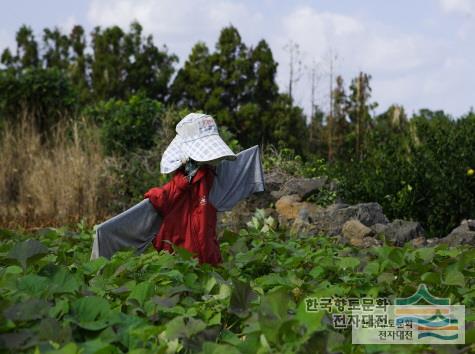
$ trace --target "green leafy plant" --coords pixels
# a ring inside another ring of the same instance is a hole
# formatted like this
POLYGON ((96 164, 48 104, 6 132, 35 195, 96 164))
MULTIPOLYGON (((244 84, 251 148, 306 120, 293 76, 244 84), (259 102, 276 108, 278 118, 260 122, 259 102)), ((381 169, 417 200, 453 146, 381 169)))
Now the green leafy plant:
MULTIPOLYGON (((467 247, 449 248, 445 245, 416 249, 409 245, 400 248, 388 246, 368 249, 358 249, 340 244, 324 235, 303 236, 290 234, 284 229, 277 229, 272 220, 258 209, 249 225, 236 234, 226 229, 220 241, 224 262, 218 266, 202 265, 185 250, 176 248, 174 254, 149 248, 142 255, 135 255, 131 249, 118 252, 109 260, 102 258, 89 261, 93 232, 81 225, 76 232, 62 228, 42 229, 33 234, 0 230, 0 287, 1 305, 0 348, 6 352, 85 352, 138 353, 159 352, 182 353, 205 353, 225 350, 230 353, 334 351, 353 354, 356 348, 351 345, 351 329, 334 329, 330 312, 306 312, 305 301, 307 297, 406 297, 414 293, 420 283, 425 283, 433 294, 450 299, 451 303, 466 305, 468 323, 474 320, 475 296, 475 250, 467 247), (15 264, 19 249, 29 249, 30 245, 35 246, 20 259, 26 259, 23 268, 15 264)), ((399 353, 406 350, 407 346, 358 346, 358 353, 399 353)), ((468 352, 475 339, 473 328, 467 328, 465 345, 458 346, 457 350, 468 352)), ((411 353, 437 352, 437 346, 412 345, 411 353)))

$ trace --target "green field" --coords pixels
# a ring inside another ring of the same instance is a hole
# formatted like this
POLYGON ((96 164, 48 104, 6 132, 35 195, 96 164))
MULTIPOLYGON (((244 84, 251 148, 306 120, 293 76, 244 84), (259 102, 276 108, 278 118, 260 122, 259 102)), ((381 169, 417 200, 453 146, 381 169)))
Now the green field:
POLYGON ((220 241, 224 260, 222 266, 199 265, 184 249, 178 249, 176 254, 158 253, 151 246, 143 255, 134 255, 132 251, 119 252, 109 261, 103 258, 89 262, 93 231, 80 227, 74 232, 63 229, 43 229, 31 234, 0 230, 0 278, 1 312, 0 343, 2 352, 57 353, 302 353, 426 353, 471 352, 474 348, 475 328, 466 330, 466 346, 388 345, 351 346, 351 329, 335 330, 330 312, 305 312, 305 297, 406 297, 412 295, 420 283, 426 283, 432 294, 441 297, 449 297, 452 304, 464 304, 466 308, 466 322, 473 324, 475 296, 475 249, 466 247, 454 248, 440 245, 434 248, 415 249, 407 245, 403 248, 385 246, 366 250, 343 246, 322 235, 306 238, 273 228, 274 223, 258 212, 246 228, 237 233, 225 231, 220 241))

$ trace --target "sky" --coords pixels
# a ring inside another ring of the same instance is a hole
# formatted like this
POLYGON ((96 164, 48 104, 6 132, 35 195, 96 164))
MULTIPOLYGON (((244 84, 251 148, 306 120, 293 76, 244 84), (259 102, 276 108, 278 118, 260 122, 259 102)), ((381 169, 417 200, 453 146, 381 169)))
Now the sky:
POLYGON ((333 62, 333 75, 342 75, 346 89, 361 70, 371 75, 372 100, 379 104, 374 113, 384 112, 391 104, 402 104, 409 115, 423 108, 442 110, 455 117, 465 114, 475 105, 475 19, 475 0, 419 0, 415 1, 341 0, 263 0, 259 1, 243 0, 80 0, 73 1, 49 0, 4 0, 0 17, 0 50, 6 47, 14 48, 15 33, 22 24, 31 25, 38 39, 44 27, 59 27, 68 33, 74 24, 80 24, 89 32, 96 26, 120 25, 126 31, 132 21, 137 20, 144 26, 144 34, 152 34, 157 46, 167 45, 169 52, 177 54, 180 59, 177 69, 183 64, 195 43, 202 40, 213 49, 223 26, 233 25, 238 29, 246 46, 255 46, 262 38, 268 42, 278 63, 277 81, 282 92, 288 91, 290 55, 288 48, 291 42, 299 46, 300 74, 294 90, 295 101, 309 113, 311 104, 311 72, 315 71, 316 83, 315 102, 327 110, 329 105, 330 63, 333 62))

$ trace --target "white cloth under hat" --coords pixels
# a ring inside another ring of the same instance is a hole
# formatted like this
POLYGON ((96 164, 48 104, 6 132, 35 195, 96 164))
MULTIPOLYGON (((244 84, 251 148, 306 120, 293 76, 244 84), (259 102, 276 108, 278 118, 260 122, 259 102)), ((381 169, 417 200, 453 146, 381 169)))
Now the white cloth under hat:
POLYGON ((181 148, 181 137, 178 135, 176 135, 164 152, 161 161, 160 165, 161 173, 171 173, 177 169, 188 160, 188 156, 183 151, 181 148))
POLYGON ((162 157, 161 164, 161 173, 171 173, 180 167, 189 158, 199 162, 215 162, 224 159, 235 160, 236 156, 219 135, 217 126, 213 118, 207 114, 195 113, 191 113, 186 116, 177 124, 176 129, 177 134, 165 151, 162 157))

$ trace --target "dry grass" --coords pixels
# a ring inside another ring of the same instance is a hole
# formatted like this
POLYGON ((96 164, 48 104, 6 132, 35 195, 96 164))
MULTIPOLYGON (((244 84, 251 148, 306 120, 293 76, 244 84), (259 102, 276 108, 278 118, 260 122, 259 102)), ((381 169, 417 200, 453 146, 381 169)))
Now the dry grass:
POLYGON ((89 226, 101 221, 107 216, 107 206, 113 196, 113 189, 117 182, 108 171, 108 167, 115 163, 115 159, 106 159, 102 152, 98 131, 82 122, 58 124, 45 144, 41 142, 40 135, 25 116, 17 126, 6 125, 0 137, 0 227, 7 228, 56 226, 84 221, 89 226))

